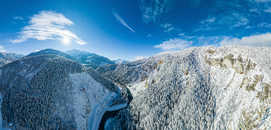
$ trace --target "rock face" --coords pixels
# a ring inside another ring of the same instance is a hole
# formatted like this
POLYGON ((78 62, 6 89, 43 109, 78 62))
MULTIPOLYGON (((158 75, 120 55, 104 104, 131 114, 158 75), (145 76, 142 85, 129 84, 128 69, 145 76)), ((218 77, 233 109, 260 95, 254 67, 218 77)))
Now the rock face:
POLYGON ((77 129, 83 130, 90 129, 98 129, 100 121, 104 112, 117 110, 126 106, 128 101, 121 89, 109 81, 99 76, 96 72, 91 69, 86 70, 83 66, 66 58, 55 55, 51 55, 41 54, 43 55, 32 56, 28 56, 14 62, 8 64, 0 68, 0 90, 2 102, 1 111, 3 121, 1 120, 3 128, 8 128, 16 130, 43 129, 66 129, 70 130, 77 129))
POLYGON ((127 108, 119 111, 116 115, 106 121, 104 129, 191 129, 195 130, 200 129, 224 130, 229 129, 251 129, 260 130, 271 129, 271 48, 233 47, 203 47, 201 48, 192 48, 177 52, 158 55, 144 60, 123 65, 113 67, 107 71, 100 71, 104 76, 120 83, 128 86, 133 96, 133 99, 127 108))

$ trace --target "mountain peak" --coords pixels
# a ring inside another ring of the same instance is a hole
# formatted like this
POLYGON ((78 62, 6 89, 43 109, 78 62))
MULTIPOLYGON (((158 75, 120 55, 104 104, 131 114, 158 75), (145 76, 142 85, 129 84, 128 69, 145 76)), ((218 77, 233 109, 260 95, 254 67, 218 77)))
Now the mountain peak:
POLYGON ((86 51, 79 50, 77 49, 72 49, 74 50, 70 50, 66 52, 68 54, 75 58, 76 60, 77 61, 87 66, 89 66, 95 68, 99 67, 100 66, 110 64, 115 64, 114 62, 107 58, 103 56, 97 55, 97 54, 86 51))

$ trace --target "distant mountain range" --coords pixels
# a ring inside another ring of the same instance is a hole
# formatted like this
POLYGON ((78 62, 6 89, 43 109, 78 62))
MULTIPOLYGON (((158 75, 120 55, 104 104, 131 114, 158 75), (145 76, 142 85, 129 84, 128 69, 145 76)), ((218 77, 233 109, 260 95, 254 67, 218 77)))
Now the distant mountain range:
POLYGON ((110 59, 107 58, 96 54, 85 51, 78 50, 74 49, 74 50, 67 51, 66 53, 73 57, 78 62, 84 65, 89 67, 96 68, 103 65, 111 64, 115 64, 115 62, 110 60, 110 59))
POLYGON ((115 62, 103 56, 102 56, 92 53, 85 51, 78 50, 76 49, 65 52, 57 51, 59 50, 50 49, 46 49, 36 52, 34 52, 26 56, 30 56, 47 55, 55 55, 64 57, 71 60, 79 63, 87 67, 91 67, 95 69, 98 67, 105 65, 114 64, 115 64, 115 62))
POLYGON ((64 57, 71 60, 75 60, 75 58, 63 52, 57 50, 51 49, 43 49, 45 50, 41 50, 36 52, 31 53, 28 55, 27 56, 27 57, 32 56, 49 55, 55 55, 64 57))
POLYGON ((17 54, 13 53, 10 53, 0 52, 0 66, 4 65, 5 64, 9 63, 18 59, 24 56, 22 55, 17 54))
POLYGON ((114 60, 112 61, 116 63, 114 64, 125 64, 130 62, 125 60, 119 59, 114 60))

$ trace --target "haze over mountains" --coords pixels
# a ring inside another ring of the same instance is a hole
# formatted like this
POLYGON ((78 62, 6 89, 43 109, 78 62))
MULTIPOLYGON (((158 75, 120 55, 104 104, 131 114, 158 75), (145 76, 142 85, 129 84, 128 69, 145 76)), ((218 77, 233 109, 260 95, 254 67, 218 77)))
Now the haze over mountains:
POLYGON ((84 65, 91 67, 96 68, 103 65, 111 64, 115 64, 115 62, 110 60, 111 59, 105 58, 107 57, 100 56, 96 54, 85 51, 78 50, 74 49, 74 50, 67 51, 66 53, 75 58, 75 60, 84 65))
POLYGON ((66 58, 77 62, 83 65, 90 67, 97 68, 99 66, 105 65, 108 64, 114 64, 116 63, 107 58, 102 56, 100 56, 96 54, 85 51, 77 50, 76 49, 67 51, 68 52, 62 52, 57 50, 51 49, 46 49, 36 52, 32 53, 26 56, 32 56, 48 54, 56 55, 61 56, 66 58))
POLYGON ((12 53, 0 52, 0 66, 1 66, 8 63, 18 59, 22 57, 22 55, 12 53))
POLYGON ((171 52, 157 55, 144 59, 123 64, 117 64, 104 57, 94 54, 77 50, 65 52, 49 49, 34 52, 21 58, 14 58, 0 68, 0 90, 2 102, 1 109, 1 123, 3 128, 8 128, 14 130, 33 129, 86 129, 93 130, 98 129, 115 130, 128 129, 208 129, 214 130, 243 129, 251 129, 260 130, 271 129, 271 55, 271 48, 265 47, 252 47, 238 46, 236 47, 205 47, 191 48, 180 51, 171 52))

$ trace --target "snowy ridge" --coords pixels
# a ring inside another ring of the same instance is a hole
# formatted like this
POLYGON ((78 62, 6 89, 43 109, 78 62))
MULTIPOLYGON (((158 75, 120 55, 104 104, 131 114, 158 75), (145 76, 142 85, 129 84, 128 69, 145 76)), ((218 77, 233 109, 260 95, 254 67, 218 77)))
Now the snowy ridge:
POLYGON ((241 129, 247 129, 260 130, 271 129, 271 54, 271 48, 227 46, 228 47, 209 47, 191 48, 181 51, 169 52, 146 59, 144 62, 154 63, 154 68, 143 81, 130 82, 128 85, 134 98, 126 110, 122 110, 114 120, 120 119, 126 122, 120 126, 125 129, 210 129, 214 130, 241 129))
POLYGON ((1 106, 2 127, 18 130, 25 129, 77 129, 84 130, 89 129, 94 130, 99 128, 99 125, 104 112, 107 111, 117 110, 126 107, 127 103, 120 88, 116 86, 111 82, 101 77, 91 69, 87 70, 84 66, 60 56, 52 55, 40 55, 34 56, 26 57, 6 65, 0 68, 0 92, 3 96, 3 100, 1 106))

